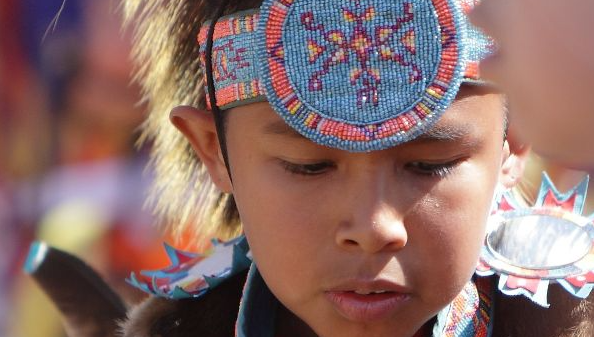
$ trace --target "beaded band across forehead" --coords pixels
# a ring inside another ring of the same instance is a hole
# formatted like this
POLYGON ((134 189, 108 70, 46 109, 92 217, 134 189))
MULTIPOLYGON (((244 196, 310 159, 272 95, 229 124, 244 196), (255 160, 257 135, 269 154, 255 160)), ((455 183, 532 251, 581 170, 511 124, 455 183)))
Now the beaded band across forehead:
MULTIPOLYGON (((215 88, 218 107, 225 109, 258 101, 268 101, 273 108, 289 125, 308 138, 320 144, 345 150, 359 152, 385 149, 413 139, 433 125, 452 102, 464 80, 478 80, 478 63, 490 50, 490 40, 468 24, 464 13, 475 1, 442 0, 265 0, 260 10, 237 13, 220 19, 216 24, 212 49, 213 82, 206 87, 215 88)), ((204 52, 207 22, 199 35, 203 65, 207 56, 204 52)))

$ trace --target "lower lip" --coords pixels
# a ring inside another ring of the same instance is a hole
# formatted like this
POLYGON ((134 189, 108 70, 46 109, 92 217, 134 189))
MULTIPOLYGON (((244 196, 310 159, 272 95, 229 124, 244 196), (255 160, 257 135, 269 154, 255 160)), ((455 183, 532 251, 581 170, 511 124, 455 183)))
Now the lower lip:
POLYGON ((339 313, 346 318, 352 321, 359 322, 369 322, 381 320, 388 318, 406 302, 410 299, 410 295, 394 292, 389 292, 378 294, 361 295, 351 291, 332 291, 325 293, 326 297, 339 313))

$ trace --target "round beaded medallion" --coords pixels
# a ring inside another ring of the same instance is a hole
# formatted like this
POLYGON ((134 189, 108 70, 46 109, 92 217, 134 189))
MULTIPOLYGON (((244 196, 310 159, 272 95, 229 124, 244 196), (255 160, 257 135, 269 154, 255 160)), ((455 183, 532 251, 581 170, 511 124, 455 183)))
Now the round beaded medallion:
POLYGON ((260 75, 269 102, 288 124, 310 139, 321 144, 350 151, 368 151, 384 149, 407 141, 421 134, 434 124, 456 96, 465 73, 467 49, 462 41, 466 40, 466 24, 460 4, 454 0, 396 0, 392 1, 370 0, 325 1, 307 0, 266 0, 261 8, 258 46, 260 75))

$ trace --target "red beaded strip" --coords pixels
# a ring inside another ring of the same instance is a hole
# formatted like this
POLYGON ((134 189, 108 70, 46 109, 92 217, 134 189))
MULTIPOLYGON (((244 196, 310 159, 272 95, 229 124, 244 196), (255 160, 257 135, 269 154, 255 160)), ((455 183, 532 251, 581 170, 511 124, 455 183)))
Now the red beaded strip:
MULTIPOLYGON (((259 18, 259 13, 255 12, 245 15, 236 15, 223 18, 216 23, 213 38, 215 46, 220 39, 237 37, 238 39, 242 38, 241 34, 252 33, 256 31, 259 18)), ((254 78, 247 82, 233 83, 226 87, 217 89, 216 96, 218 106, 223 109, 228 105, 240 101, 252 99, 264 95, 264 91, 259 79, 254 78)), ((206 42, 209 23, 206 23, 199 32, 198 37, 198 42, 202 47, 206 42)), ((233 61, 226 55, 222 55, 221 60, 222 64, 217 64, 216 66, 222 65, 224 69, 228 68, 228 62, 233 61)), ((222 51, 213 50, 213 59, 217 59, 216 53, 226 53, 222 51)), ((205 64, 205 55, 201 54, 201 61, 203 68, 205 64)), ((207 109, 211 109, 210 102, 211 101, 207 100, 207 109)), ((214 76, 218 75, 216 68, 214 76)))

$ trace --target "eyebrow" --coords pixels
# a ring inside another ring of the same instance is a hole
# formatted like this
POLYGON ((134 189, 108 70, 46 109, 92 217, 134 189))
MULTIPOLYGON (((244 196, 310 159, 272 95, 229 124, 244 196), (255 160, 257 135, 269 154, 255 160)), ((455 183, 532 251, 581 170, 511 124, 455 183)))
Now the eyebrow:
POLYGON ((264 126, 263 131, 266 134, 272 135, 287 136, 293 138, 306 139, 306 137, 302 135, 297 131, 291 127, 282 120, 279 120, 268 124, 264 126))
POLYGON ((451 142, 456 141, 467 138, 472 134, 472 127, 467 124, 443 125, 437 124, 430 129, 413 140, 413 142, 451 142))
MULTIPOLYGON (((451 142, 464 141, 464 145, 471 145, 474 141, 467 138, 475 138, 468 136, 472 135, 472 127, 468 124, 443 125, 437 124, 427 131, 409 142, 407 143, 416 143, 445 142, 451 142)), ((283 121, 279 120, 268 124, 264 126, 263 130, 264 134, 283 136, 300 139, 308 139, 283 121)))

